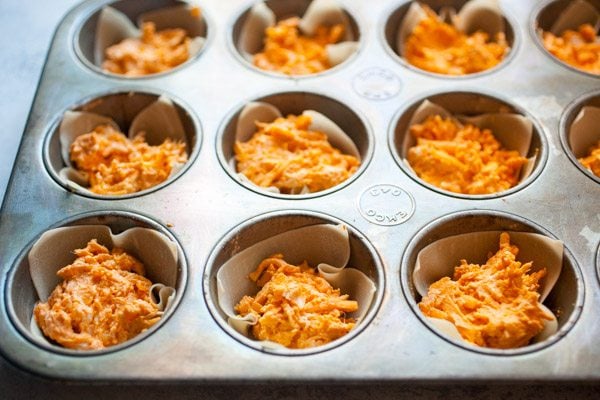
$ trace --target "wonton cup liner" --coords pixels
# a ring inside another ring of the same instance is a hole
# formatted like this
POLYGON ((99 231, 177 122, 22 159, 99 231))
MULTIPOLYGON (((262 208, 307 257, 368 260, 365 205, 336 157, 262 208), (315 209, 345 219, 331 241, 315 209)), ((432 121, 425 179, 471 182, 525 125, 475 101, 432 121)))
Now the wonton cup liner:
MULTIPOLYGON (((497 0, 470 0, 464 4, 462 8, 458 11, 450 7, 445 7, 440 10, 438 14, 443 21, 450 23, 459 30, 471 35, 476 31, 481 30, 489 34, 492 39, 497 33, 506 31, 503 15, 497 0)), ((408 37, 419 23, 428 16, 422 6, 417 1, 413 1, 402 21, 397 33, 396 40, 396 47, 397 53, 402 57, 404 53, 404 45, 408 37)))
MULTIPOLYGON (((488 113, 475 116, 470 116, 454 115, 444 108, 428 100, 424 100, 415 111, 411 118, 405 133, 402 145, 402 155, 404 162, 407 167, 414 175, 418 177, 410 165, 406 157, 410 148, 416 145, 417 141, 410 133, 410 127, 415 124, 423 123, 429 116, 435 115, 439 115, 445 118, 451 118, 457 123, 461 125, 469 123, 481 129, 490 129, 495 137, 501 144, 504 149, 509 150, 516 150, 522 157, 527 157, 531 145, 533 130, 533 124, 527 117, 514 113, 488 113)), ((528 158, 520 172, 519 181, 516 186, 522 182, 531 175, 537 158, 535 154, 534 156, 528 158)), ((447 193, 460 194, 462 193, 449 192, 447 193)), ((445 189, 438 188, 440 191, 445 189)))
MULTIPOLYGON (((350 246, 347 228, 343 225, 319 224, 291 230, 264 240, 236 254, 220 267, 217 274, 217 287, 218 305, 227 317, 228 324, 239 333, 252 339, 250 328, 257 321, 250 315, 244 318, 237 316, 234 308, 245 295, 255 295, 259 290, 258 286, 247 277, 265 259, 277 253, 283 254, 285 261, 290 264, 298 265, 305 261, 313 268, 317 268, 321 276, 329 282, 334 289, 340 289, 342 294, 349 294, 349 299, 358 301, 358 310, 347 315, 356 319, 358 323, 370 308, 376 289, 372 280, 359 270, 352 268, 346 268, 350 255, 350 246)), ((280 344, 261 340, 260 344, 265 348, 285 348, 280 344)))
MULTIPOLYGON (((77 137, 90 132, 100 125, 109 125, 119 131, 123 132, 117 123, 109 117, 94 113, 83 111, 66 111, 59 127, 59 135, 62 159, 66 167, 59 171, 59 176, 68 188, 74 191, 86 194, 97 195, 87 189, 88 183, 87 175, 73 167, 69 156, 71 145, 77 137)), ((145 131, 145 141, 151 145, 159 145, 169 138, 173 140, 186 143, 186 150, 189 156, 189 145, 187 141, 184 128, 176 109, 171 100, 164 95, 139 112, 133 120, 126 135, 131 140, 141 131, 145 131)), ((172 168, 170 176, 165 182, 181 170, 184 164, 176 163, 172 168)))
POLYGON ((588 23, 598 30, 600 26, 600 12, 590 3, 584 0, 574 0, 561 12, 558 18, 551 27, 550 32, 556 36, 561 35, 564 31, 569 30, 577 31, 580 25, 588 23))
POLYGON ((600 107, 583 106, 573 121, 568 132, 568 142, 573 154, 577 158, 588 157, 590 148, 600 140, 600 130, 597 128, 600 127, 600 107))
MULTIPOLYGON (((80 225, 58 228, 49 230, 42 234, 29 251, 28 258, 30 274, 35 290, 41 303, 47 301, 52 291, 63 281, 55 274, 62 268, 72 263, 76 257, 72 252, 77 249, 84 248, 90 240, 95 239, 110 250, 115 247, 119 247, 129 254, 135 257, 144 265, 146 278, 153 282, 151 289, 151 299, 162 312, 167 312, 172 304, 176 293, 175 287, 177 282, 178 270, 178 253, 176 244, 162 234, 152 229, 136 227, 128 229, 117 235, 113 234, 108 226, 102 225, 80 225)), ((36 323, 34 315, 32 315, 30 326, 31 333, 41 341, 49 342, 36 323)))
MULTIPOLYGON (((243 108, 238 117, 236 128, 235 140, 241 142, 247 142, 257 132, 256 122, 270 123, 283 116, 277 107, 265 102, 250 102, 243 108)), ((339 150, 343 153, 357 157, 360 162, 361 156, 355 144, 352 140, 337 124, 324 115, 314 110, 306 110, 301 114, 311 116, 310 130, 319 131, 327 135, 328 140, 331 146, 339 150)), ((238 178, 243 182, 257 187, 268 192, 275 193, 281 193, 277 187, 262 187, 258 186, 241 173, 237 173, 238 178)), ((234 155, 229 161, 230 168, 236 172, 236 161, 234 155)), ((309 193, 306 187, 298 194, 304 194, 309 193)))
MULTIPOLYGON (((460 265, 460 260, 465 259, 467 263, 482 265, 486 263, 489 254, 495 254, 499 248, 499 238, 502 231, 489 231, 485 232, 475 232, 457 235, 441 239, 421 249, 417 255, 416 263, 412 276, 416 291, 422 298, 426 295, 430 285, 444 277, 453 277, 455 267, 460 265)), ((546 267, 546 275, 541 281, 539 291, 540 295, 539 303, 546 312, 554 316, 554 320, 544 320, 544 330, 532 339, 533 343, 541 342, 556 333, 558 329, 556 317, 549 309, 542 304, 556 283, 560 275, 563 262, 563 242, 539 234, 519 232, 508 232, 510 236, 510 243, 517 246, 519 250, 516 260, 524 263, 533 261, 531 273, 546 267)), ((449 321, 424 316, 429 323, 448 337, 475 346, 471 343, 464 340, 454 325, 449 321)))
MULTIPOLYGON (((346 60, 358 50, 358 43, 355 38, 347 16, 336 0, 313 0, 301 18, 299 29, 302 34, 309 36, 313 36, 319 26, 330 26, 341 23, 345 27, 343 40, 339 43, 331 44, 326 46, 327 55, 331 68, 346 60)), ((255 4, 250 10, 242 26, 237 42, 237 46, 245 60, 252 63, 254 55, 262 51, 264 46, 265 32, 268 27, 275 26, 277 22, 275 14, 264 1, 255 4)))
POLYGON ((107 6, 101 10, 96 28, 94 47, 94 64, 101 69, 105 56, 105 52, 107 48, 129 38, 141 38, 141 27, 143 22, 154 22, 158 31, 171 28, 180 28, 185 29, 188 36, 192 39, 190 44, 188 60, 193 58, 204 46, 205 38, 201 36, 206 29, 204 20, 200 17, 196 17, 191 14, 192 4, 182 4, 180 5, 158 9, 143 13, 137 19, 137 26, 123 13, 114 8, 107 6))

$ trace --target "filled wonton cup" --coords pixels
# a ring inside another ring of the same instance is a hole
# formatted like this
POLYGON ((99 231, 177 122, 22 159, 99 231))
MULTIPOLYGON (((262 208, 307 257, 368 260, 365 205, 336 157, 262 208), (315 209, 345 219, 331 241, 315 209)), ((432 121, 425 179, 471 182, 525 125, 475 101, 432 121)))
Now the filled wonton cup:
MULTIPOLYGON (((416 145, 417 141, 410 133, 410 127, 415 124, 421 124, 430 116, 439 115, 444 118, 450 118, 458 125, 471 124, 481 129, 490 129, 495 138, 499 141, 506 150, 514 150, 524 157, 528 156, 532 144, 533 126, 532 121, 520 114, 503 112, 497 113, 487 113, 474 116, 454 115, 446 109, 428 100, 424 100, 414 112, 407 126, 401 146, 401 155, 407 169, 416 176, 407 159, 409 149, 416 145)), ((522 166, 519 176, 519 181, 516 186, 528 178, 534 169, 537 156, 534 152, 534 155, 527 158, 527 162, 522 166)))
POLYGON ((141 37, 141 27, 144 22, 154 22, 157 31, 174 28, 180 28, 186 31, 187 36, 191 38, 188 61, 198 54, 204 46, 206 38, 206 24, 203 18, 195 12, 196 6, 182 2, 178 5, 152 10, 139 14, 135 23, 124 13, 113 7, 105 6, 99 13, 98 20, 96 25, 93 46, 93 56, 92 63, 100 69, 105 59, 106 49, 127 39, 141 37))
MULTIPOLYGON (((477 31, 482 31, 486 33, 492 38, 499 33, 503 33, 509 36, 508 28, 504 17, 497 0, 469 0, 458 10, 450 6, 443 7, 437 12, 442 21, 449 23, 459 30, 469 35, 477 31)), ((396 32, 395 43, 389 43, 400 57, 404 57, 405 53, 405 43, 417 25, 423 20, 427 18, 427 13, 422 5, 417 1, 413 1, 402 19, 396 32)))
MULTIPOLYGON (((29 272, 39 301, 46 302, 54 289, 62 280, 56 275, 60 269, 72 263, 75 259, 74 250, 86 247, 87 243, 93 239, 110 250, 115 247, 120 247, 127 253, 137 258, 145 267, 145 275, 153 284, 150 290, 150 296, 151 300, 163 314, 169 312, 174 302, 179 267, 178 252, 176 244, 164 235, 152 229, 136 227, 128 229, 115 235, 107 225, 79 225, 52 229, 44 233, 34 244, 28 254, 29 272)), ((51 343, 43 334, 32 315, 29 329, 32 335, 42 342, 51 343)))
MULTIPOLYGON (((482 265, 486 263, 489 254, 494 254, 498 249, 498 241, 501 231, 486 231, 461 234, 444 238, 436 241, 423 248, 418 252, 414 269, 412 275, 412 280, 416 291, 421 298, 427 295, 430 285, 444 277, 452 277, 456 266, 460 265, 460 260, 465 259, 467 263, 482 265)), ((546 267, 546 276, 542 278, 539 290, 540 295, 539 302, 542 308, 548 315, 552 315, 553 319, 544 321, 544 328, 538 335, 533 338, 531 344, 541 342, 545 340, 556 333, 558 329, 558 323, 554 314, 543 303, 555 285, 561 273, 563 262, 563 242, 539 234, 519 232, 509 232, 511 244, 515 245, 520 249, 516 260, 524 263, 533 261, 531 273, 546 267)), ((428 323, 441 334, 456 341, 463 342, 470 346, 475 346, 464 340, 455 326, 450 321, 424 316, 428 323)))
MULTIPOLYGON (((341 294, 349 294, 349 299, 358 301, 358 310, 346 316, 356 319, 359 325, 374 301, 376 289, 375 283, 361 271, 347 266, 350 256, 350 244, 348 231, 345 225, 319 224, 294 229, 271 237, 255 244, 236 254, 219 267, 216 276, 218 306, 225 316, 230 327, 245 337, 254 340, 249 329, 257 322, 252 316, 239 317, 233 308, 246 295, 253 296, 259 289, 256 284, 249 279, 248 275, 256 269, 260 262, 276 253, 281 253, 285 261, 296 266, 306 260, 311 267, 318 269, 320 275, 331 284, 334 289, 340 289, 341 294)), ((260 341, 261 347, 269 349, 284 348, 279 344, 267 341, 260 341)))
MULTIPOLYGON (((358 42, 348 17, 336 0, 313 0, 300 18, 299 29, 302 34, 310 37, 315 34, 319 25, 328 27, 341 23, 344 27, 344 35, 341 42, 326 45, 327 58, 331 68, 345 61, 358 50, 358 42)), ((236 47, 245 60, 252 63, 255 54, 263 51, 266 29, 277 24, 277 16, 265 1, 258 2, 247 12, 236 41, 236 47)))
MULTIPOLYGON (((92 132, 98 125, 107 125, 121 132, 121 128, 114 119, 108 116, 86 111, 67 111, 63 116, 59 128, 60 153, 64 167, 58 171, 58 177, 68 189, 78 193, 89 195, 97 195, 89 190, 88 178, 86 174, 76 169, 73 165, 70 158, 70 146, 79 136, 92 132)), ((140 111, 133 119, 125 135, 131 140, 139 133, 143 131, 145 135, 145 140, 148 144, 156 146, 161 144, 168 138, 176 142, 182 142, 186 144, 186 153, 190 154, 189 144, 184 127, 177 110, 172 101, 167 96, 160 96, 157 100, 151 103, 140 111)), ((185 164, 175 163, 172 167, 168 180, 178 173, 185 164)), ((126 111, 120 110, 110 110, 118 116, 126 111)), ((117 102, 115 107, 122 107, 121 103, 117 102)))
MULTIPOLYGON (((258 122, 269 123, 283 116, 279 109, 271 104, 264 102, 250 102, 240 111, 237 121, 235 131, 235 141, 244 142, 248 141, 253 136, 257 129, 255 124, 258 122)), ((334 122, 324 115, 314 110, 305 110, 301 115, 308 115, 311 119, 310 130, 322 132, 326 135, 331 146, 339 150, 344 154, 352 155, 360 161, 361 157, 360 152, 351 138, 334 122)), ((242 174, 238 172, 237 176, 240 181, 248 185, 251 185, 271 193, 281 193, 277 187, 259 187, 242 174)), ((230 168, 236 172, 236 161, 234 155, 228 161, 230 168)), ((299 194, 304 194, 309 193, 308 189, 304 188, 299 194)))

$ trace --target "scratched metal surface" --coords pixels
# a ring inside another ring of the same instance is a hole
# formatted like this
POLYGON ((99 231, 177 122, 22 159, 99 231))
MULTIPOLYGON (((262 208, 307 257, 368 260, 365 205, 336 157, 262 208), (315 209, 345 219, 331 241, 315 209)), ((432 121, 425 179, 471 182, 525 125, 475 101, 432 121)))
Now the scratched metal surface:
POLYGON ((0 348, 4 356, 27 371, 46 376, 79 380, 238 381, 329 381, 584 380, 600 380, 600 349, 596 344, 600 328, 596 311, 600 306, 600 289, 597 276, 600 215, 597 201, 600 185, 575 167, 561 146, 561 122, 580 99, 600 95, 599 79, 573 71, 549 59, 537 45, 531 28, 540 5, 533 1, 503 1, 501 5, 513 27, 515 42, 509 62, 500 69, 473 77, 451 79, 419 73, 401 64, 386 46, 384 28, 388 17, 405 2, 341 1, 358 23, 361 35, 361 52, 342 66, 320 76, 298 79, 279 78, 251 70, 234 54, 230 41, 234 21, 251 3, 203 0, 200 4, 209 22, 207 47, 197 59, 175 72, 152 78, 127 80, 103 76, 83 65, 74 50, 74 38, 85 19, 107 1, 87 1, 70 11, 58 28, 28 122, 0 217, 1 290, 0 307, 0 348), (111 215, 116 211, 149 217, 178 238, 187 261, 187 283, 181 289, 180 305, 157 331, 132 345, 105 354, 76 356, 45 350, 22 335, 8 311, 20 308, 31 287, 18 261, 34 239, 45 230, 85 213, 111 215), (259 237, 283 228, 275 222, 270 228, 265 212, 273 216, 301 214, 348 223, 358 234, 356 240, 370 242, 381 261, 377 306, 371 312, 372 319, 350 341, 311 355, 291 356, 267 354, 250 347, 225 332, 214 312, 210 280, 212 262, 236 246, 226 241, 245 220, 265 222, 256 228, 259 237), (426 327, 413 311, 415 304, 408 277, 413 251, 429 239, 475 228, 540 231, 563 240, 567 251, 563 274, 551 302, 563 311, 560 333, 548 343, 513 352, 486 352, 469 350, 443 339, 426 327), (132 91, 169 94, 182 103, 202 128, 193 162, 181 177, 165 187, 142 196, 118 200, 101 200, 70 193, 54 181, 44 165, 44 142, 65 110, 107 93, 132 91), (219 161, 229 120, 245 102, 280 92, 307 92, 327 96, 355 111, 366 127, 368 142, 362 148, 367 164, 353 182, 323 195, 296 199, 267 196, 251 191, 232 180, 219 161), (496 97, 533 118, 541 151, 536 172, 524 187, 502 196, 474 200, 441 194, 416 182, 394 161, 394 127, 404 111, 424 96, 465 91, 496 97), (388 196, 389 201, 379 202, 378 195, 388 196))

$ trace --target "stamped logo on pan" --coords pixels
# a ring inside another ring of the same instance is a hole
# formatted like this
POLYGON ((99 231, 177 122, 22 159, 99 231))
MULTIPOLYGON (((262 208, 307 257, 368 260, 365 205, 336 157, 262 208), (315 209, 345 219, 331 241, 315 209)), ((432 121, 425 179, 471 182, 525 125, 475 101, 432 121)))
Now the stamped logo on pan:
POLYGON ((361 213, 365 219, 372 223, 385 226, 391 226, 400 224, 406 221, 413 215, 415 208, 414 200, 410 194, 397 186, 389 184, 377 184, 365 190, 360 197, 359 202, 359 208, 361 213))
POLYGON ((378 67, 374 67, 365 70, 353 78, 353 88, 358 94, 372 100, 385 100, 395 96, 401 91, 401 80, 391 71, 378 67))

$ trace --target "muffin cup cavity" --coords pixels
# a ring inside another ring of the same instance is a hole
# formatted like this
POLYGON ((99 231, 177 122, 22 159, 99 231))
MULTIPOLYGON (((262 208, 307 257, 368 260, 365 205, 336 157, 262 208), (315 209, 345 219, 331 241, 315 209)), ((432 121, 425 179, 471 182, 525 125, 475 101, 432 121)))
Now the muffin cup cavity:
POLYGON ((244 104, 228 118, 221 130, 217 145, 218 156, 223 167, 232 178, 245 187, 256 192, 274 197, 292 199, 300 199, 316 197, 330 193, 343 187, 357 178, 369 162, 372 151, 372 142, 371 135, 364 120, 350 108, 337 100, 316 93, 300 92, 284 92, 261 97, 244 104), (328 189, 311 193, 305 190, 298 194, 288 194, 282 193, 275 187, 264 188, 253 183, 241 173, 237 173, 234 151, 234 145, 236 141, 244 142, 251 138, 256 130, 255 121, 272 122, 278 117, 290 115, 308 115, 311 119, 310 129, 325 133, 330 144, 345 154, 352 155, 358 158, 361 164, 356 172, 342 183, 328 189))
POLYGON ((588 156, 590 148, 600 141, 600 132, 597 127, 600 126, 600 93, 596 92, 578 99, 571 104, 566 110, 562 117, 561 124, 560 139, 567 156, 579 170, 596 182, 600 184, 600 176, 595 175, 592 171, 586 168, 578 159, 588 156))
POLYGON ((505 65, 513 55, 516 42, 516 34, 511 23, 504 14, 496 0, 457 0, 449 2, 434 0, 425 0, 423 1, 410 1, 391 11, 385 23, 384 30, 384 38, 389 51, 405 66, 413 70, 427 75, 452 79, 473 77, 495 71, 505 65), (508 47, 508 53, 498 65, 483 71, 461 75, 455 75, 443 74, 424 70, 407 62, 403 56, 404 52, 404 45, 407 39, 419 22, 428 16, 421 4, 428 6, 445 22, 468 34, 480 30, 485 32, 492 37, 500 32, 504 33, 508 47))
POLYGON ((578 318, 584 297, 584 287, 580 270, 568 249, 564 247, 563 243, 541 227, 523 218, 502 212, 482 210, 464 211, 442 217, 425 226, 411 241, 403 256, 401 277, 404 293, 417 317, 434 332, 453 344, 472 351, 495 355, 517 355, 541 349, 555 342, 568 333, 578 318), (452 276, 456 266, 464 259, 469 263, 484 264, 488 256, 498 250, 498 239, 501 232, 509 232, 511 244, 515 244, 519 249, 517 261, 526 262, 533 261, 533 272, 545 267, 547 272, 540 284, 540 301, 543 309, 549 311, 555 316, 554 320, 545 322, 544 330, 535 337, 529 345, 513 349, 497 349, 474 346, 462 338, 453 324, 445 320, 427 317, 419 310, 418 303, 427 292, 430 284, 445 276, 452 276))
POLYGON ((542 4, 534 13, 531 28, 531 32, 537 45, 549 58, 572 71, 594 77, 600 76, 568 64, 556 57, 547 50, 543 43, 543 32, 549 32, 556 36, 560 36, 566 30, 577 30, 581 24, 590 24, 596 29, 597 35, 600 28, 600 0, 557 0, 542 4))
POLYGON ((228 233, 215 248, 209 259, 204 279, 205 296, 211 312, 218 323, 227 333, 246 345, 265 352, 283 355, 302 355, 328 350, 347 341, 363 330, 376 311, 381 300, 383 288, 383 273, 380 260, 371 244, 358 232, 348 225, 325 215, 302 211, 282 211, 259 216, 245 222, 228 233), (358 301, 359 309, 347 316, 357 319, 357 325, 347 334, 325 345, 303 349, 289 349, 277 343, 255 340, 248 329, 257 322, 250 315, 244 318, 237 316, 234 307, 245 295, 254 295, 258 290, 255 283, 248 280, 248 274, 255 270, 261 261, 277 253, 282 253, 285 261, 296 266, 306 260, 309 265, 317 269, 320 275, 343 294, 349 294, 349 299, 358 301))
POLYGON ((207 23, 202 8, 195 4, 186 1, 162 0, 151 2, 143 2, 132 0, 121 0, 106 5, 91 14, 82 24, 75 37, 75 48, 76 52, 85 65, 97 72, 114 77, 133 79, 152 77, 172 72, 187 64, 198 56, 205 45, 207 34, 207 23), (117 74, 103 70, 102 66, 107 48, 129 38, 139 38, 141 34, 141 25, 146 22, 154 22, 157 31, 175 28, 185 29, 187 34, 191 38, 188 60, 173 68, 165 71, 147 75, 133 77, 117 74), (194 11, 198 9, 199 13, 194 11))
POLYGON ((390 146, 394 157, 399 166, 413 179, 428 188, 446 195, 468 199, 485 199, 503 196, 514 192, 530 183, 540 172, 546 157, 546 144, 541 130, 529 115, 506 101, 488 94, 469 92, 448 92, 429 96, 414 102, 399 113, 392 124, 392 130, 390 140, 390 146), (460 124, 471 124, 481 129, 489 129, 506 150, 516 150, 521 156, 527 158, 527 162, 522 166, 519 176, 519 183, 507 190, 489 194, 465 194, 448 191, 428 183, 418 177, 409 164, 407 158, 409 149, 416 144, 416 139, 410 135, 410 127, 415 124, 424 122, 428 116, 439 115, 444 118, 450 118, 460 124))
POLYGON ((65 112, 47 137, 44 149, 44 161, 51 176, 66 189, 84 196, 103 199, 130 198, 152 192, 167 185, 183 173, 191 163, 200 141, 199 127, 189 111, 169 96, 140 92, 122 92, 100 96, 87 100, 65 112), (88 178, 73 166, 69 156, 71 143, 79 136, 93 131, 98 125, 107 125, 124 133, 131 140, 140 132, 145 132, 145 141, 151 145, 160 145, 166 138, 176 142, 184 142, 188 160, 184 163, 176 162, 172 167, 169 177, 164 181, 150 188, 137 192, 118 195, 98 194, 89 190, 88 178))
POLYGON ((244 64, 260 72, 274 76, 295 78, 310 77, 325 73, 350 59, 359 49, 360 32, 356 20, 335 0, 296 0, 292 1, 274 0, 266 0, 257 3, 242 13, 233 24, 231 38, 234 50, 244 64), (262 70, 253 64, 254 55, 262 51, 265 37, 265 31, 268 27, 275 26, 278 21, 294 16, 300 17, 299 30, 303 35, 311 36, 315 34, 319 26, 330 26, 341 23, 344 27, 344 35, 339 43, 326 45, 327 58, 329 62, 330 68, 321 72, 305 75, 287 75, 279 72, 262 70))
POLYGON ((9 274, 7 285, 7 303, 10 316, 18 330, 29 340, 46 350, 69 355, 95 355, 119 350, 142 340, 157 330, 173 313, 182 296, 187 277, 187 265, 181 249, 173 236, 161 225, 147 218, 132 213, 115 211, 86 213, 66 220, 45 231, 28 246, 18 257, 9 274), (46 301, 55 287, 61 283, 61 279, 55 275, 58 270, 72 263, 75 258, 73 251, 84 247, 92 238, 110 250, 115 247, 119 247, 136 258, 144 265, 147 278, 153 283, 150 295, 153 302, 163 314, 157 323, 128 341, 98 350, 76 350, 65 348, 46 338, 38 326, 33 315, 33 308, 38 301, 46 301))

